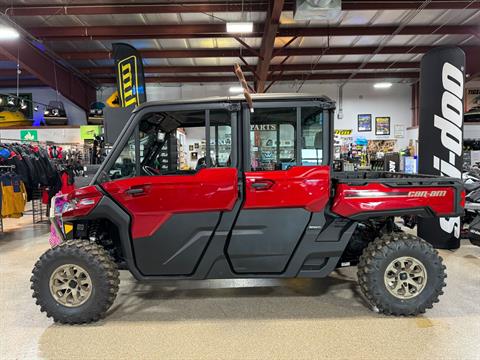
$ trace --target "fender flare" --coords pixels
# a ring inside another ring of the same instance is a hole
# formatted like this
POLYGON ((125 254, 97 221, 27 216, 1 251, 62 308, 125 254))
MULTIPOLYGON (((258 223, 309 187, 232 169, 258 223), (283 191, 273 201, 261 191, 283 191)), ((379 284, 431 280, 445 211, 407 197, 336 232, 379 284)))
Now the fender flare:
POLYGON ((121 247, 128 269, 136 279, 140 279, 144 277, 139 271, 136 265, 133 249, 131 243, 131 235, 130 231, 131 217, 125 210, 108 196, 103 196, 102 198, 92 211, 80 220, 95 220, 104 219, 108 220, 116 226, 118 230, 119 239, 121 247))

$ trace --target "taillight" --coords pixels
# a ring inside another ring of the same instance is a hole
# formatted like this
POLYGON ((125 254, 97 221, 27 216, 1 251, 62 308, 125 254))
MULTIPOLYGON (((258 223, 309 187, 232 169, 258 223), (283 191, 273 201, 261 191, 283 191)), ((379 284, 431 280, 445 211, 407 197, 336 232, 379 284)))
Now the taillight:
POLYGON ((64 218, 72 218, 85 216, 89 214, 91 210, 95 207, 103 196, 101 192, 94 186, 88 186, 83 188, 77 189, 71 192, 67 196, 67 203, 64 209, 62 216, 64 218))

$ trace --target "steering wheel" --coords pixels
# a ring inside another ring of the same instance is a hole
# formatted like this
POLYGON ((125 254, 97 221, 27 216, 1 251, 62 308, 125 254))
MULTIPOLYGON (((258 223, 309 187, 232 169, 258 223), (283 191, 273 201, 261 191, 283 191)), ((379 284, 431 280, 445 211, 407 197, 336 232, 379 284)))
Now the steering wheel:
POLYGON ((144 172, 148 175, 153 176, 160 175, 161 173, 159 169, 154 168, 150 166, 144 165, 142 168, 144 172))

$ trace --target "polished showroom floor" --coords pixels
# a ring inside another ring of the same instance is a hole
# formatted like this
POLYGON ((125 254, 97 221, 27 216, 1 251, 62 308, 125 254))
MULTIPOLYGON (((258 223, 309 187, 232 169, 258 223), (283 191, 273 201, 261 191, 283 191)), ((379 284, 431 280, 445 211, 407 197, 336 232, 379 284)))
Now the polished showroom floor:
POLYGON ((9 230, 0 236, 0 359, 287 359, 388 359, 480 359, 480 248, 467 244, 455 252, 442 252, 448 268, 448 287, 439 304, 423 316, 415 318, 395 318, 378 315, 367 308, 356 283, 354 269, 342 270, 323 280, 294 279, 285 281, 257 280, 182 282, 171 282, 152 285, 135 283, 127 272, 122 273, 119 295, 107 318, 95 324, 80 326, 57 325, 40 313, 32 298, 29 281, 31 268, 39 255, 48 248, 48 226, 34 226, 23 220, 6 220, 9 230), (13 232, 12 227, 20 228, 13 232))

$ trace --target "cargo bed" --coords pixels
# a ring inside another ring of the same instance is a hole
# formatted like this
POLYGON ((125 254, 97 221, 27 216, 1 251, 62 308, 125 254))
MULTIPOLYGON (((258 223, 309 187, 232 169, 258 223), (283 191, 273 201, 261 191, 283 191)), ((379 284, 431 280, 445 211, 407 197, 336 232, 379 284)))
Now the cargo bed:
POLYGON ((462 214, 464 201, 463 184, 460 179, 427 175, 365 171, 361 172, 339 172, 333 173, 332 180, 335 191, 335 195, 331 210, 339 215, 357 220, 361 220, 376 217, 411 215, 426 217, 447 217, 458 216, 462 214))

